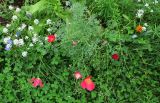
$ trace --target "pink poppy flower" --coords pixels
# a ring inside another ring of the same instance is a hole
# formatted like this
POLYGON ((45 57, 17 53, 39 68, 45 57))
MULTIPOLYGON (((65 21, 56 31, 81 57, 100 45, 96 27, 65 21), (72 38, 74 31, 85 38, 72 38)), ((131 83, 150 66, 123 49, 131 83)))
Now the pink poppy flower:
POLYGON ((77 72, 74 73, 74 77, 77 79, 83 78, 82 77, 81 73, 77 71, 77 72))
POLYGON ((53 33, 52 35, 48 35, 48 42, 54 42, 56 38, 56 37, 53 33))
POLYGON ((29 81, 31 82, 33 87, 37 87, 38 86, 43 87, 45 85, 41 82, 43 81, 39 78, 33 78, 29 81))
POLYGON ((88 76, 88 77, 84 79, 81 83, 81 87, 84 89, 88 89, 86 90, 90 91, 94 90, 95 86, 94 82, 91 80, 91 76, 88 76))

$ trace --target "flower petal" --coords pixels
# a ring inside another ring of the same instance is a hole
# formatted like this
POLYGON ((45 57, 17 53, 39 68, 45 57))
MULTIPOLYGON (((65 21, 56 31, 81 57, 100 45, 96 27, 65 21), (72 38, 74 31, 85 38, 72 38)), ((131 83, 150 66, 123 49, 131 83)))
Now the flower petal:
POLYGON ((84 81, 81 82, 81 86, 84 90, 86 87, 86 82, 84 81))

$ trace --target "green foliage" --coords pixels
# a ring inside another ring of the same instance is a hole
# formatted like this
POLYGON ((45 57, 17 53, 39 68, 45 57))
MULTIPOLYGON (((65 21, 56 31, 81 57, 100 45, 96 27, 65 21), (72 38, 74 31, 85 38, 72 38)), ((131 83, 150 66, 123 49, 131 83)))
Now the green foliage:
MULTIPOLYGON (((1 66, 0 73, 0 102, 6 103, 10 102, 15 103, 60 103, 160 103, 160 93, 159 80, 160 76, 159 72, 160 62, 160 57, 159 53, 160 48, 159 43, 160 33, 160 28, 155 21, 159 20, 158 16, 159 4, 154 7, 155 11, 155 17, 149 16, 143 19, 135 19, 137 7, 141 8, 143 2, 138 3, 134 1, 128 0, 71 0, 72 7, 64 8, 59 0, 36 0, 35 4, 23 6, 20 14, 11 10, 8 19, 12 17, 12 15, 17 15, 18 19, 15 21, 12 20, 9 29, 9 34, 3 33, 3 26, 0 27, 0 37, 2 38, 0 41, 0 66, 1 66), (4 48, 5 44, 2 40, 9 35, 12 40, 23 38, 25 43, 24 46, 15 46, 14 44, 10 51, 5 51, 4 48), (91 77, 96 86, 94 90, 90 92, 81 88, 80 84, 83 79, 89 75, 93 76, 91 77), (29 81, 33 77, 41 78, 44 84, 44 88, 37 87, 35 89, 29 81), (146 31, 139 33, 135 32, 136 25, 145 23, 146 21, 149 25, 146 31), (15 36, 19 30, 18 29, 24 22, 28 27, 32 25, 34 29, 33 31, 25 29, 21 32, 20 36, 16 37, 15 36), (49 43, 45 38, 52 33, 56 35, 56 41, 49 43), (82 73, 83 78, 79 80, 76 80, 73 75, 76 70, 82 73), (111 57, 115 52, 121 57, 116 61, 111 57), (38 41, 33 43, 33 38, 37 33, 38 41), (47 25, 45 21, 49 19, 53 21, 51 24, 47 25), (22 52, 24 51, 28 52, 27 57, 23 57, 22 52), (26 10, 33 15, 30 17, 26 16, 26 10), (37 26, 34 22, 35 18, 39 20, 39 24, 37 26), (139 36, 136 38, 132 38, 133 33, 139 36), (107 26, 103 26, 103 22, 107 22, 107 26), (46 31, 49 27, 53 31, 46 31), (32 42, 34 46, 29 46, 32 42), (30 38, 25 39, 26 35, 30 38)), ((151 15, 148 11, 146 15, 151 15)), ((8 16, 4 12, 4 17, 8 16)), ((24 2, 29 3, 29 1, 27 0, 24 2)))

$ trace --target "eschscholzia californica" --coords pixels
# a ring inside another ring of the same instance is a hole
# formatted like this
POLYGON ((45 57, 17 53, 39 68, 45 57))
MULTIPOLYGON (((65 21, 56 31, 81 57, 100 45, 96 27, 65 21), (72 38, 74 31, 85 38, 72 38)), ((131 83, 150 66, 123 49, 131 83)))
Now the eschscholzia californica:
POLYGON ((83 78, 82 77, 81 73, 77 71, 77 72, 74 73, 74 77, 77 79, 83 78))
POLYGON ((84 89, 88 89, 86 90, 90 91, 94 90, 95 86, 94 82, 91 80, 91 76, 88 76, 88 77, 84 79, 81 83, 81 87, 84 89))
POLYGON ((41 79, 39 78, 32 78, 30 81, 31 84, 32 82, 32 86, 35 87, 39 86, 42 87, 45 85, 43 84, 41 79))
POLYGON ((112 59, 117 60, 119 59, 119 55, 115 53, 115 54, 112 55, 112 59))
POLYGON ((136 31, 140 33, 142 32, 143 28, 143 26, 139 25, 136 27, 136 31))
POLYGON ((56 36, 54 35, 48 35, 48 42, 54 42, 56 38, 56 36))

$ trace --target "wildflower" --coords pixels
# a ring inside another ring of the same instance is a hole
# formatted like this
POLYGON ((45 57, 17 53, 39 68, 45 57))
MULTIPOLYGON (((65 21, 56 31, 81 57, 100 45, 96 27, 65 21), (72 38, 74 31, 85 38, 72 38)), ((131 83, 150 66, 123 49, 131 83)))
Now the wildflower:
POLYGON ((84 79, 81 83, 81 87, 84 89, 88 89, 86 90, 90 91, 94 90, 95 86, 94 82, 91 80, 91 76, 88 76, 88 77, 84 79))
POLYGON ((50 32, 53 30, 50 28, 48 28, 47 31, 50 32))
POLYGON ((14 45, 18 45, 19 44, 19 40, 18 39, 14 39, 13 42, 14 45))
POLYGON ((146 2, 145 7, 149 7, 149 4, 147 3, 146 2))
POLYGON ((146 31, 146 27, 142 27, 142 31, 146 31))
POLYGON ((26 57, 28 53, 27 51, 23 51, 22 54, 23 57, 26 57))
POLYGON ((37 19, 35 19, 34 22, 37 26, 39 24, 39 20, 37 19))
POLYGON ((77 72, 74 73, 74 77, 77 79, 83 78, 82 77, 81 73, 77 71, 77 72))
POLYGON ((25 36, 25 39, 29 39, 29 37, 27 36, 25 36))
POLYGON ((143 29, 141 25, 139 25, 136 27, 136 31, 140 33, 140 31, 141 33, 143 29))
POLYGON ((3 28, 3 33, 8 33, 8 29, 7 28, 3 28))
POLYGON ((16 12, 18 13, 22 10, 20 8, 16 8, 16 12))
POLYGON ((5 47, 5 51, 6 49, 7 51, 11 49, 12 45, 11 44, 7 44, 5 47))
POLYGON ((13 10, 14 8, 11 4, 9 7, 9 10, 13 10))
POLYGON ((18 39, 20 40, 16 39, 14 41, 13 39, 13 44, 17 46, 21 46, 25 44, 24 43, 23 39, 18 39))
POLYGON ((26 25, 25 23, 22 23, 21 28, 22 30, 25 29, 26 25))
POLYGON ((12 18, 13 21, 17 20, 19 18, 15 15, 13 15, 12 18))
POLYGON ((22 31, 22 28, 20 27, 19 26, 17 30, 19 31, 22 31))
POLYGON ((13 42, 10 38, 7 42, 7 44, 13 44, 13 42))
POLYGON ((11 26, 11 24, 6 24, 6 26, 7 28, 11 26))
POLYGON ((10 37, 5 37, 3 40, 6 45, 10 39, 10 37))
POLYGON ((146 23, 144 23, 144 26, 147 27, 149 25, 146 23))
POLYGON ((34 46, 31 42, 29 46, 31 47, 34 46))
POLYGON ((119 55, 115 53, 115 54, 112 55, 112 59, 117 60, 119 59, 119 55))
POLYGON ((19 39, 19 46, 24 45, 24 43, 23 39, 19 39))
POLYGON ((141 18, 143 16, 144 12, 144 11, 145 10, 142 9, 138 10, 138 11, 136 15, 137 18, 141 18))
POLYGON ((16 37, 17 37, 22 33, 19 31, 17 32, 16 33, 16 37))
POLYGON ((39 78, 33 78, 29 81, 31 82, 33 87, 37 87, 38 86, 43 87, 45 85, 41 82, 43 81, 39 78))
POLYGON ((157 4, 158 2, 158 0, 155 0, 154 3, 157 4))
POLYGON ((50 20, 49 18, 46 22, 47 26, 48 25, 52 24, 51 18, 50 20))
POLYGON ((34 28, 31 26, 29 26, 28 29, 30 31, 32 31, 34 28))
POLYGON ((65 2, 66 6, 70 6, 71 5, 70 1, 67 1, 65 2))
POLYGON ((54 35, 48 35, 48 42, 54 42, 56 38, 56 36, 54 35))
POLYGON ((132 35, 133 40, 134 39, 138 37, 135 33, 134 35, 132 35))
POLYGON ((138 0, 138 2, 141 2, 141 0, 138 0))
POLYGON ((32 42, 35 43, 38 41, 38 38, 35 34, 32 38, 32 42))

